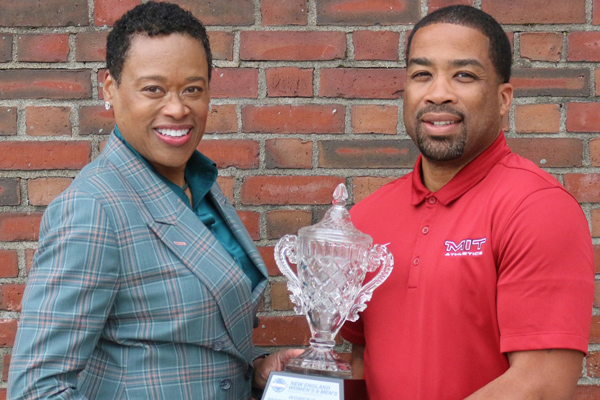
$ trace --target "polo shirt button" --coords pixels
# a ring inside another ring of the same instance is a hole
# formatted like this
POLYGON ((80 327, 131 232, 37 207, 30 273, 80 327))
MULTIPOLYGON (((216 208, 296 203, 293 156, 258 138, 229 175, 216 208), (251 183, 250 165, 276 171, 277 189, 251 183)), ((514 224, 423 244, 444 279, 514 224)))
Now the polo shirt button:
POLYGON ((229 379, 224 379, 220 381, 220 385, 219 385, 222 390, 229 390, 231 387, 231 380, 229 379))
POLYGON ((436 202, 436 198, 434 197, 430 197, 428 201, 429 201, 430 204, 435 204, 436 202))
POLYGON ((222 341, 215 341, 213 344, 213 349, 216 351, 221 351, 223 349, 224 345, 222 341))
POLYGON ((420 262, 420 261, 419 257, 415 257, 417 258, 414 258, 413 263, 414 265, 418 265, 420 262))
POLYGON ((426 235, 426 233, 427 235, 429 231, 429 227, 426 226, 422 228, 422 233, 426 235))

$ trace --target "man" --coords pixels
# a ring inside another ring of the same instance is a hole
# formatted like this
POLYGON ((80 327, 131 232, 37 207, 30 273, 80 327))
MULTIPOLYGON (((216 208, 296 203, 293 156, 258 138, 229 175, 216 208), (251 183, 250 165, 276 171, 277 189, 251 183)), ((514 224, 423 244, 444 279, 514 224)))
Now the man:
POLYGON ((594 263, 588 224, 577 202, 553 177, 509 150, 500 126, 512 103, 513 89, 510 83, 511 47, 500 25, 486 13, 468 6, 452 6, 433 12, 418 23, 410 35, 407 50, 407 77, 404 95, 404 120, 407 132, 422 152, 413 172, 383 187, 351 209, 353 221, 359 229, 373 236, 374 243, 388 243, 396 262, 391 276, 377 291, 357 322, 345 324, 341 334, 353 344, 353 369, 355 377, 365 379, 371 400, 410 399, 570 399, 575 389, 587 347, 593 297, 594 263))

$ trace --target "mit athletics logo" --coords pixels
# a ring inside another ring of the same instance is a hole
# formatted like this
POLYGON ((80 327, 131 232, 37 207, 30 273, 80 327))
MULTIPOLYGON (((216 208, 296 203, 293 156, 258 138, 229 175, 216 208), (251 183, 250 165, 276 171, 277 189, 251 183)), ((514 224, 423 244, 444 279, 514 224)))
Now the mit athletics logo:
POLYGON ((465 239, 457 244, 454 242, 449 240, 445 241, 446 251, 445 256, 451 257, 460 256, 479 256, 483 254, 482 247, 485 242, 486 242, 486 238, 482 238, 478 239, 465 239))

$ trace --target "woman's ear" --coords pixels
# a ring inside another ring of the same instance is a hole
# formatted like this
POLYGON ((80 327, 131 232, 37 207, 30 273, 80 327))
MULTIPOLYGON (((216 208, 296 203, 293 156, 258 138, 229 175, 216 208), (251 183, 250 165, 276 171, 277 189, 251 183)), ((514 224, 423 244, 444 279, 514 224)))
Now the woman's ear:
POLYGON ((112 104, 114 97, 114 91, 116 90, 117 84, 116 82, 108 70, 104 71, 104 80, 102 88, 104 100, 112 104))

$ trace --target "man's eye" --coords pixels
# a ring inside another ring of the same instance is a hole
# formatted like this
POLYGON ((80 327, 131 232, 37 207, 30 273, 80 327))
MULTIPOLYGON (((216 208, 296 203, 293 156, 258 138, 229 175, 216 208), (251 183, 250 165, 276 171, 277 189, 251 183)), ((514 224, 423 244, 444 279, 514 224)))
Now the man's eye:
POLYGON ((477 79, 477 77, 471 73, 461 72, 462 73, 457 73, 456 76, 460 81, 473 81, 477 79))
POLYGON ((411 76, 412 79, 419 80, 426 79, 430 77, 432 75, 428 72, 424 71, 420 71, 413 73, 411 76))

